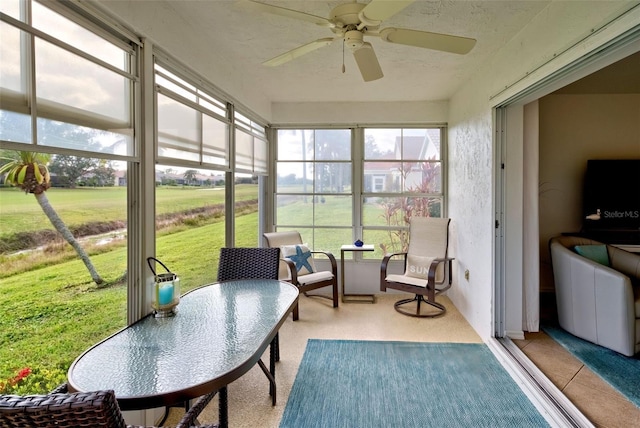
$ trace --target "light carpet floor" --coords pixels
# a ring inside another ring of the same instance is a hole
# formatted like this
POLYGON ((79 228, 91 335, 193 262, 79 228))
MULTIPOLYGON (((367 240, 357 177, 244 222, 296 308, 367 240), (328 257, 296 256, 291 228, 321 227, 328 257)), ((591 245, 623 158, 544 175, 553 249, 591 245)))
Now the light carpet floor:
MULTIPOLYGON (((332 339, 430 342, 482 343, 481 339, 448 299, 442 295, 437 298, 447 307, 447 313, 441 317, 429 319, 419 319, 401 315, 394 310, 393 303, 403 296, 399 294, 378 295, 375 303, 340 303, 339 308, 332 308, 330 300, 300 296, 300 319, 295 322, 289 317, 280 330, 280 362, 276 363, 277 406, 271 406, 267 379, 257 366, 242 377, 228 386, 229 408, 229 424, 231 428, 255 427, 274 428, 278 427, 307 344, 307 339, 332 339)), ((216 422, 218 418, 217 397, 199 417, 201 423, 216 422)), ((177 422, 182 411, 174 409, 165 425, 169 426, 177 422)), ((268 365, 268 351, 263 358, 268 365)))

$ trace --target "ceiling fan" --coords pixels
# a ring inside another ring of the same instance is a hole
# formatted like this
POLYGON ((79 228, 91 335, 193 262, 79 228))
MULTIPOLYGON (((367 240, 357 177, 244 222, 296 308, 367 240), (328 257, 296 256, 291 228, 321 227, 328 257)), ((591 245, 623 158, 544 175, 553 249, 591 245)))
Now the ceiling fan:
POLYGON ((410 29, 389 27, 380 29, 382 22, 400 12, 416 0, 373 0, 368 3, 353 2, 340 4, 331 10, 328 19, 296 10, 268 4, 253 0, 249 0, 248 4, 254 9, 286 17, 305 21, 328 28, 334 33, 333 37, 322 38, 300 46, 264 62, 265 66, 278 66, 318 49, 329 45, 336 40, 341 40, 351 50, 363 78, 365 82, 376 80, 384 76, 372 45, 364 40, 364 36, 378 37, 387 42, 459 54, 466 54, 474 47, 476 39, 410 29))

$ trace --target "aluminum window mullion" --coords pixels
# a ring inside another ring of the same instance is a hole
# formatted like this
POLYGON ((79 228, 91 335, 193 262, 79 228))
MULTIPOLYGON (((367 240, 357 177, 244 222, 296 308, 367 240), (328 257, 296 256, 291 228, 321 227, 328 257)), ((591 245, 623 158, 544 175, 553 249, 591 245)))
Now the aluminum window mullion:
POLYGON ((84 0, 48 1, 37 0, 38 3, 75 22, 96 35, 125 50, 134 53, 136 48, 131 47, 131 42, 140 48, 144 45, 137 35, 123 28, 121 24, 106 16, 103 12, 84 0))
POLYGON ((184 159, 156 156, 156 163, 161 164, 179 167, 190 168, 203 168, 208 170, 224 172, 228 172, 229 170, 228 166, 217 164, 213 164, 201 162, 185 160, 184 159))
MULTIPOLYGON (((192 94, 196 97, 198 97, 197 89, 194 85, 188 86, 181 82, 177 80, 172 76, 160 70, 155 69, 155 74, 169 81, 175 85, 192 94)), ((162 87, 161 83, 156 85, 162 87)), ((171 89, 166 88, 169 90, 171 89)))
MULTIPOLYGON (((216 96, 211 95, 205 90, 193 84, 176 80, 180 76, 167 74, 161 70, 156 69, 155 74, 165 79, 176 86, 191 94, 197 99, 201 99, 207 102, 215 105, 221 110, 226 111, 225 103, 215 97, 216 96)), ((162 85, 158 82, 157 86, 164 89, 164 90, 172 92, 188 101, 194 102, 176 93, 169 88, 162 85)), ((162 63, 158 63, 159 66, 166 68, 162 63)), ((222 116, 214 112, 215 115, 222 116)), ((201 105, 196 102, 199 107, 201 105)))
MULTIPOLYGON (((32 139, 31 144, 38 147, 38 111, 36 83, 35 45, 35 37, 27 31, 26 32, 28 41, 25 42, 25 54, 27 57, 25 60, 27 67, 27 99, 29 103, 32 130, 31 131, 32 139)), ((26 14, 27 22, 32 23, 32 10, 30 2, 26 2, 24 13, 26 14)))
MULTIPOLYGON (((0 13, 2 20, 25 32, 48 42, 56 46, 72 53, 100 66, 118 74, 131 80, 137 81, 139 77, 129 72, 124 71, 69 44, 63 41, 51 36, 46 33, 7 15, 0 13)), ((136 54, 128 50, 126 53, 130 55, 134 55, 136 54)))
POLYGON ((9 150, 22 151, 26 149, 31 150, 35 150, 41 153, 56 154, 74 156, 98 158, 115 161, 139 161, 138 157, 134 156, 119 155, 102 152, 91 152, 74 149, 63 148, 55 146, 46 146, 33 143, 27 144, 18 142, 6 141, 2 140, 0 143, 0 148, 9 150))
POLYGON ((156 84, 156 92, 161 94, 167 97, 172 99, 177 102, 187 106, 199 112, 207 115, 221 121, 226 124, 230 125, 232 123, 228 119, 192 101, 187 99, 176 93, 168 89, 156 84))
POLYGON ((209 96, 216 100, 222 105, 221 109, 229 110, 229 105, 234 105, 231 102, 232 97, 223 92, 203 78, 184 66, 178 60, 174 59, 167 53, 157 46, 154 51, 155 62, 164 68, 173 73, 178 77, 184 79, 189 83, 202 90, 209 96))

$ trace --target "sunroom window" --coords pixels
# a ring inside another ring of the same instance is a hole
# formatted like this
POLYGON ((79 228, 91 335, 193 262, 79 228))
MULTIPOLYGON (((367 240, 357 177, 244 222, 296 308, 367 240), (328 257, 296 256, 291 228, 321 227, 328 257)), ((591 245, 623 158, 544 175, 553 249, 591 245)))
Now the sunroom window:
POLYGON ((372 259, 380 259, 385 252, 405 250, 408 243, 408 227, 411 216, 442 217, 445 197, 443 175, 445 146, 443 127, 356 128, 350 129, 278 129, 277 136, 275 195, 275 225, 277 230, 297 230, 315 247, 339 254, 341 245, 351 243, 356 239, 362 239, 365 243, 374 245, 375 251, 356 255, 372 259))
POLYGON ((124 156, 134 156, 133 134, 133 88, 136 77, 134 68, 135 50, 132 44, 109 35, 103 30, 90 31, 57 11, 36 2, 21 2, 9 0, 1 2, 3 14, 0 29, 2 41, 2 60, 0 64, 0 107, 3 113, 10 116, 17 126, 12 129, 2 129, 1 140, 83 151, 105 153, 124 156), (89 145, 81 137, 91 129, 101 130, 102 138, 89 145), (64 128, 77 127, 77 131, 59 134, 60 124, 67 124, 64 128), (31 129, 31 117, 36 117, 38 132, 33 133, 31 129), (31 7, 31 14, 27 13, 27 5, 31 7), (29 76, 34 76, 35 86, 29 76))
POLYGON ((412 217, 441 217, 444 197, 443 174, 443 128, 364 128, 364 157, 362 173, 363 190, 362 195, 363 241, 375 244, 376 249, 375 253, 365 253, 365 256, 378 258, 387 252, 394 252, 406 250, 408 242, 408 226, 412 217))
POLYGON ((26 194, 16 187, 0 187, 0 265, 2 288, 0 298, 3 314, 0 321, 0 385, 29 369, 29 375, 6 392, 23 394, 47 392, 65 380, 67 367, 83 350, 127 324, 129 269, 128 221, 130 214, 128 181, 134 180, 131 166, 138 164, 134 135, 138 45, 136 40, 109 31, 107 27, 87 20, 60 2, 38 2, 27 0, 3 0, 0 4, 0 145, 3 165, 35 158, 49 169, 51 187, 41 193, 26 194), (77 247, 63 237, 55 215, 68 230, 77 247))

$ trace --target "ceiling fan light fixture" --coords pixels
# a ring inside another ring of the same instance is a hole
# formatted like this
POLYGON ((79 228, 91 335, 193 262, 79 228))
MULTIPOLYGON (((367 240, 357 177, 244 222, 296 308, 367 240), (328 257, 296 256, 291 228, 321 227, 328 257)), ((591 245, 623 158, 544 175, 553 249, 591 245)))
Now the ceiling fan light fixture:
POLYGON ((353 50, 356 50, 362 47, 364 43, 363 38, 363 33, 357 30, 346 31, 344 37, 344 42, 347 47, 353 50))

